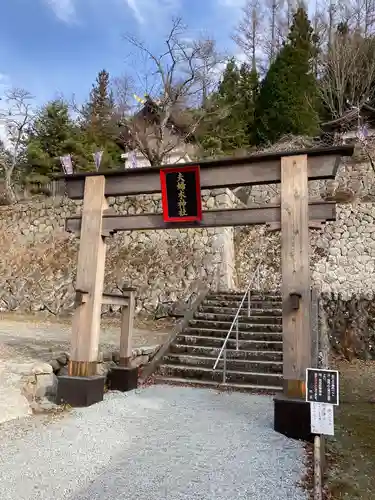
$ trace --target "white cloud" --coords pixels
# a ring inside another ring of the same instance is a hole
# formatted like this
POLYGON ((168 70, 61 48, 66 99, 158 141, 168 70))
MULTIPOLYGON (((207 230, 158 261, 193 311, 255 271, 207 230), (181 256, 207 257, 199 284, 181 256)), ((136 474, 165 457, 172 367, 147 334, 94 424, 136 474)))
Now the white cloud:
POLYGON ((7 74, 3 73, 0 72, 0 87, 1 87, 8 84, 9 82, 9 76, 7 74))
POLYGON ((139 23, 143 24, 145 21, 144 17, 141 13, 139 9, 139 6, 137 6, 137 0, 126 0, 127 2, 128 7, 132 10, 134 16, 137 20, 139 23))
POLYGON ((220 5, 224 7, 233 8, 240 8, 244 6, 246 2, 246 0, 219 0, 220 5))
POLYGON ((53 11, 58 19, 66 23, 73 23, 76 19, 76 15, 75 0, 43 0, 53 11))
POLYGON ((155 21, 160 22, 161 18, 169 17, 177 12, 181 4, 181 0, 125 0, 125 3, 132 12, 136 20, 141 24, 145 24, 149 21, 155 24, 155 21))

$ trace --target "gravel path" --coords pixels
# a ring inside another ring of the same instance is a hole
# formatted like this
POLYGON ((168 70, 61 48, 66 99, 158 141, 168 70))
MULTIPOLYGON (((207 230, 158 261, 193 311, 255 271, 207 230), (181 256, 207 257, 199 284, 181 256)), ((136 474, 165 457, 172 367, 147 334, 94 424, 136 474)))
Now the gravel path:
POLYGON ((109 393, 104 402, 86 409, 76 410, 46 426, 31 424, 30 428, 21 432, 22 423, 8 423, 3 429, 0 425, 0 499, 5 500, 215 500, 307 500, 307 495, 296 485, 303 473, 303 445, 275 433, 272 428, 272 398, 265 396, 256 396, 237 393, 220 393, 210 390, 164 386, 154 386, 125 394, 109 393))
MULTIPOLYGON (((28 402, 21 392, 24 375, 30 375, 30 366, 39 361, 50 361, 54 356, 70 349, 71 326, 69 322, 63 323, 48 321, 42 321, 30 318, 14 320, 1 318, 0 325, 0 423, 16 418, 22 417, 31 413, 28 402)), ((149 330, 143 329, 135 329, 133 339, 133 347, 156 345, 162 343, 168 334, 163 331, 150 328, 149 330)), ((108 325, 104 320, 101 331, 100 343, 102 351, 119 349, 120 325, 108 325)))

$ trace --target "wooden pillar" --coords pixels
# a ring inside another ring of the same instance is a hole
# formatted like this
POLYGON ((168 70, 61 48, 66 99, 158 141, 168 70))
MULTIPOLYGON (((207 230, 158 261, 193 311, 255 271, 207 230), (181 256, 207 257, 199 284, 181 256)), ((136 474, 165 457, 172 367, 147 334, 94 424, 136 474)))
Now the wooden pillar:
POLYGON ((132 357, 132 342, 133 330, 135 307, 135 289, 133 290, 129 290, 129 294, 128 305, 122 308, 121 319, 120 349, 120 366, 130 366, 130 362, 132 357))
POLYGON ((311 304, 310 285, 309 252, 308 208, 308 186, 307 155, 285 157, 281 158, 281 243, 282 265, 283 337, 283 360, 284 394, 289 397, 296 398, 305 398, 305 369, 310 367, 311 361, 310 302, 311 304))
POLYGON ((101 306, 104 281, 106 245, 102 235, 102 219, 103 211, 108 207, 104 196, 105 186, 105 176, 99 176, 86 177, 85 184, 79 252, 77 270, 76 289, 87 293, 87 300, 77 306, 73 316, 72 329, 71 359, 69 365, 69 375, 85 377, 95 375, 97 362, 100 330, 101 306))

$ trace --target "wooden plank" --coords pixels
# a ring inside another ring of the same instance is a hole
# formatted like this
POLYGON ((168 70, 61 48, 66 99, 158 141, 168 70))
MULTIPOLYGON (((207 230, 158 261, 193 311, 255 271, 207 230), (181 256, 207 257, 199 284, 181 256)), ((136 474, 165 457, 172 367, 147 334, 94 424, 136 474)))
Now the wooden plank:
MULTIPOLYGON (((280 158, 284 155, 296 155, 297 152, 256 155, 241 158, 234 158, 211 161, 200 161, 200 177, 202 189, 210 189, 227 187, 232 188, 240 186, 277 183, 281 181, 280 164, 280 158)), ((111 171, 104 174, 106 178, 105 196, 118 196, 160 193, 160 168, 139 168, 122 171, 111 171)), ((353 146, 342 146, 344 147, 307 150, 308 158, 308 175, 310 180, 325 179, 331 179, 335 177, 341 156, 346 155, 351 156, 353 152, 353 146)), ((70 199, 82 199, 84 191, 84 181, 86 177, 98 175, 97 173, 88 173, 65 176, 67 194, 70 199)))
MULTIPOLYGON (((309 219, 309 229, 322 229, 323 226, 325 221, 321 220, 313 220, 309 219)), ((272 232, 273 232, 281 230, 281 222, 271 222, 273 223, 268 223, 266 227, 267 231, 272 232)))
POLYGON ((311 361, 311 328, 310 319, 311 303, 309 257, 309 233, 308 226, 309 216, 308 195, 307 156, 298 156, 296 157, 286 157, 281 159, 281 229, 282 292, 283 308, 283 365, 284 389, 287 396, 304 398, 305 389, 304 384, 306 368, 310 367, 311 361), (300 295, 299 305, 298 309, 293 309, 291 297, 294 293, 300 295))
POLYGON ((127 306, 129 302, 129 298, 128 298, 121 296, 109 296, 103 295, 102 298, 102 305, 115 305, 125 307, 127 306))
POLYGON ((122 309, 121 318, 121 324, 120 347, 120 360, 119 364, 122 366, 129 366, 132 356, 132 346, 133 330, 135 310, 135 293, 136 292, 132 291, 128 300, 128 307, 122 309))
MULTIPOLYGON (((129 299, 131 292, 128 291, 123 294, 115 294, 103 293, 101 303, 103 305, 112 305, 127 306, 129 302, 129 299)), ((80 290, 76 290, 76 299, 75 301, 76 307, 81 304, 88 302, 89 298, 89 294, 80 290)))
MULTIPOLYGON (((253 225, 259 224, 280 222, 281 218, 281 209, 280 205, 269 205, 262 207, 257 206, 244 209, 215 210, 203 212, 202 220, 198 223, 168 223, 164 222, 162 214, 145 214, 126 216, 120 215, 104 214, 103 219, 103 236, 118 231, 141 230, 155 230, 179 228, 198 228, 221 227, 253 225)), ((332 202, 326 202, 322 201, 309 204, 309 216, 311 220, 335 220, 336 210, 336 204, 332 202)), ((66 230, 69 232, 79 233, 81 226, 81 218, 78 216, 66 219, 66 230)))
POLYGON ((81 234, 77 268, 76 289, 87 291, 87 300, 78 305, 74 312, 72 324, 72 338, 71 359, 69 365, 69 375, 86 376, 95 374, 98 355, 101 310, 104 278, 105 256, 106 246, 102 236, 102 215, 107 206, 104 196, 105 182, 104 176, 87 177, 85 184, 85 192, 82 216, 81 234))

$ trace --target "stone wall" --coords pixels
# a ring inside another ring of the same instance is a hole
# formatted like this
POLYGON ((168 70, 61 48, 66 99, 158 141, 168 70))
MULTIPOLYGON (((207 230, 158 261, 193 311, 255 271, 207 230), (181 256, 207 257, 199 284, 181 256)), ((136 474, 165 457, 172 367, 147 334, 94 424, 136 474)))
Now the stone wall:
MULTIPOLYGON (((258 262, 262 260, 260 285, 264 289, 273 290, 279 288, 281 282, 280 267, 280 232, 269 232, 264 225, 243 228, 187 229, 176 230, 120 233, 109 238, 106 265, 105 288, 108 292, 116 291, 125 284, 134 285, 138 290, 137 312, 152 314, 167 313, 172 304, 187 299, 201 279, 213 287, 244 289, 258 262)), ((82 202, 58 198, 42 199, 10 207, 0 207, 0 236, 2 257, 0 265, 0 310, 47 311, 57 314, 72 310, 78 245, 78 238, 64 232, 65 218, 80 212, 82 202)), ((375 290, 374 266, 375 252, 375 206, 372 201, 375 190, 375 176, 370 163, 364 161, 363 156, 357 155, 354 161, 347 161, 339 170, 336 182, 309 182, 310 196, 337 200, 337 220, 324 225, 321 230, 310 230, 312 284, 321 292, 346 300, 363 295, 371 298, 375 290)), ((136 214, 143 212, 156 213, 161 211, 160 195, 120 198, 109 198, 109 204, 117 213, 136 214)), ((204 209, 239 207, 241 203, 231 190, 203 192, 204 209)), ((248 203, 279 202, 279 192, 276 186, 258 186, 251 188, 248 203)))
MULTIPOLYGON (((375 201, 375 176, 373 168, 370 162, 365 157, 363 152, 357 151, 354 157, 349 159, 344 160, 340 166, 335 180, 324 181, 322 180, 309 182, 309 194, 310 198, 319 198, 339 202, 344 202, 361 201, 366 202, 375 201)), ((280 203, 280 185, 262 185, 248 188, 247 193, 247 204, 280 203)))
MULTIPOLYGON (((368 159, 368 153, 361 149, 357 148, 353 157, 342 162, 334 181, 309 181, 309 198, 336 201, 337 205, 336 221, 326 223, 321 230, 310 230, 312 285, 324 293, 341 293, 346 299, 357 293, 372 294, 375 290, 374 266, 375 254, 375 193, 375 178, 374 167, 368 159)), ((236 231, 235 243, 236 247, 236 266, 238 273, 238 283, 241 288, 248 279, 248 270, 261 254, 265 263, 262 270, 263 274, 264 287, 278 287, 280 283, 280 233, 270 233, 263 227, 252 227, 236 231)), ((280 185, 275 185, 253 186, 248 192, 247 205, 257 204, 280 203, 280 185)), ((368 152, 371 156, 373 148, 368 152)))
MULTIPOLYGON (((320 198, 337 202, 337 212, 336 221, 326 223, 321 230, 310 230, 312 285, 319 291, 321 304, 320 325, 321 333, 334 350, 348 359, 359 357, 363 359, 375 359, 375 178, 373 167, 361 151, 357 151, 354 158, 343 163, 339 170, 335 181, 319 181, 309 182, 309 194, 311 198, 320 198)), ((265 227, 258 226, 239 229, 235 231, 235 248, 237 277, 239 289, 245 287, 258 261, 262 261, 261 272, 261 288, 271 290, 279 288, 281 281, 281 244, 280 232, 268 232, 265 227)), ((280 191, 278 186, 268 186, 254 186, 248 192, 247 204, 280 203, 280 191)), ((323 365, 329 362, 324 360, 323 365)))
MULTIPOLYGON (((310 230, 312 286, 325 293, 340 293, 344 298, 348 298, 354 294, 363 293, 371 296, 375 291, 375 204, 371 203, 354 202, 349 204, 338 204, 336 221, 326 223, 320 230, 310 230)), ((249 271, 255 267, 256 263, 260 260, 264 263, 261 270, 263 288, 274 289, 279 287, 281 280, 281 237, 280 232, 268 232, 265 227, 257 226, 239 230, 235 236, 236 266, 239 287, 243 288, 248 281, 249 271)))
POLYGON ((344 357, 350 361, 355 358, 359 358, 365 360, 375 359, 375 298, 362 294, 353 294, 350 298, 344 299, 338 294, 330 294, 324 293, 321 297, 322 306, 324 317, 324 326, 329 340, 330 345, 336 353, 344 357))
MULTIPOLYGON (((9 207, 0 207, 0 235, 2 259, 0 265, 0 309, 4 311, 37 311, 44 310, 57 314, 72 310, 79 239, 64 232, 65 218, 80 212, 83 202, 51 197, 9 207)), ((160 305, 164 307, 188 296, 201 278, 214 287, 233 287, 233 228, 216 228, 212 229, 179 229, 163 231, 127 232, 117 234, 108 240, 105 283, 105 291, 112 292, 126 284, 137 287, 137 311, 153 315, 160 305)), ((125 214, 156 213, 161 211, 160 195, 121 198, 108 198, 109 204, 116 212, 125 214)), ((230 190, 217 190, 212 192, 203 192, 203 205, 205 209, 235 207, 239 202, 230 190)))

